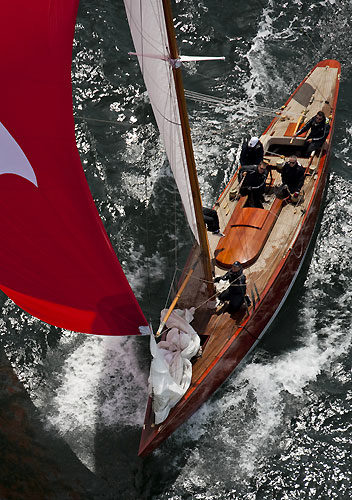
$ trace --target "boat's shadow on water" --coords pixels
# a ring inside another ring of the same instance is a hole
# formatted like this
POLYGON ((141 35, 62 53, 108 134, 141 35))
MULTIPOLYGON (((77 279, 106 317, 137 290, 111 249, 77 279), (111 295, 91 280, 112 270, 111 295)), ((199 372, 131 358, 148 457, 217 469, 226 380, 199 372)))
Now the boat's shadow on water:
MULTIPOLYGON (((113 500, 123 498, 124 500, 147 499, 169 487, 175 480, 182 469, 165 463, 165 454, 157 452, 153 455, 144 459, 137 457, 141 430, 140 425, 101 426, 96 428, 94 447, 95 454, 94 458, 95 468, 94 472, 89 471, 68 445, 53 428, 46 428, 43 422, 43 418, 32 402, 25 388, 14 371, 3 349, 0 348, 0 500, 113 500)), ((179 453, 178 463, 185 454, 179 453)), ((144 406, 145 401, 139 403, 144 406)))
POLYGON ((113 498, 123 498, 124 500, 149 499, 155 495, 160 494, 166 489, 170 488, 181 471, 183 467, 171 467, 170 463, 165 463, 165 454, 157 452, 147 458, 141 458, 137 456, 141 431, 140 427, 132 426, 123 426, 118 429, 101 429, 96 431, 95 446, 95 453, 96 473, 99 478, 105 480, 114 493, 113 498))
POLYGON ((103 483, 83 465, 63 439, 44 427, 39 414, 22 384, 17 377, 2 348, 0 348, 0 499, 5 500, 59 500, 70 499, 95 500, 103 498, 110 498, 100 493, 105 489, 103 483))
MULTIPOLYGON (((120 421, 118 416, 120 408, 116 407, 116 424, 112 425, 97 424, 95 428, 94 447, 94 455, 95 473, 98 479, 105 482, 107 492, 113 492, 111 498, 115 500, 122 498, 126 500, 147 500, 170 489, 183 469, 187 455, 187 449, 181 448, 176 444, 172 436, 158 449, 149 456, 142 458, 138 457, 138 453, 142 429, 140 421, 140 414, 144 409, 147 402, 145 394, 138 401, 138 415, 129 412, 130 425, 120 421)), ((148 342, 136 342, 137 355, 140 365, 133 370, 144 370, 148 373, 150 359, 148 342)), ((102 389, 101 393, 104 394, 104 387, 106 380, 103 376, 100 381, 102 389)), ((131 399, 139 398, 132 390, 131 399)), ((99 407, 103 405, 105 396, 102 397, 99 407)), ((110 358, 108 354, 105 362, 109 362, 110 358)), ((123 390, 117 386, 118 391, 123 390)), ((103 360, 102 365, 106 365, 103 360)))

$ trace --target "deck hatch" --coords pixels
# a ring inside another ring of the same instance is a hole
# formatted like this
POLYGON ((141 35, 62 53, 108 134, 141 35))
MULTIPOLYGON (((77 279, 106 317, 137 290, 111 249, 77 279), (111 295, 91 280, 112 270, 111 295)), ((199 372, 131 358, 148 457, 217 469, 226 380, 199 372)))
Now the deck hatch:
POLYGON ((234 225, 233 223, 230 227, 251 227, 257 229, 262 229, 263 226, 268 216, 269 212, 268 210, 250 207, 246 207, 241 210, 241 215, 234 225))

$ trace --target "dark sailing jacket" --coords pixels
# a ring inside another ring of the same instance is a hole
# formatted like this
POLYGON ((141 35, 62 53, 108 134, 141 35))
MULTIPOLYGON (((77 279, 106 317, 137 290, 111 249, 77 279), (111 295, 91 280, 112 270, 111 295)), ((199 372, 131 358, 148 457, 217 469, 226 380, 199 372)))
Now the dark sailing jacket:
POLYGON ((303 128, 298 131, 297 134, 298 135, 310 129, 310 132, 307 139, 312 139, 313 142, 319 142, 323 143, 328 135, 330 130, 330 125, 326 121, 316 122, 315 116, 309 120, 303 128))
POLYGON ((229 281, 230 285, 229 290, 230 288, 230 295, 232 296, 239 295, 244 297, 246 293, 246 278, 242 270, 238 272, 234 272, 230 270, 225 275, 215 278, 214 282, 219 282, 220 280, 224 280, 229 281))
POLYGON ((295 166, 291 166, 288 162, 286 162, 281 172, 282 179, 282 183, 286 185, 291 193, 298 192, 302 187, 304 183, 304 179, 305 169, 297 162, 295 166))
POLYGON ((243 143, 240 159, 240 163, 243 167, 243 165, 257 165, 263 160, 264 154, 263 144, 259 141, 253 149, 248 146, 248 140, 243 143))
POLYGON ((254 171, 253 169, 247 171, 245 179, 243 181, 240 191, 242 195, 246 195, 250 191, 259 196, 264 194, 265 190, 265 185, 267 176, 267 172, 261 173, 258 172, 257 166, 254 171))

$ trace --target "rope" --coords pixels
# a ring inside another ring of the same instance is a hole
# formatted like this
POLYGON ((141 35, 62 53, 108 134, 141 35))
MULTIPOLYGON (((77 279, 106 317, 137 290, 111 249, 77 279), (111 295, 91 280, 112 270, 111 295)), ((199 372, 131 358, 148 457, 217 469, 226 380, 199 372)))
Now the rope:
POLYGON ((117 126, 125 126, 126 128, 126 125, 121 123, 122 122, 118 122, 110 120, 105 120, 82 116, 74 115, 74 118, 77 119, 84 121, 89 121, 101 123, 104 123, 117 126))
POLYGON ((225 99, 196 92, 188 90, 185 90, 185 94, 186 98, 191 100, 200 102, 204 104, 227 107, 236 107, 238 114, 242 114, 247 116, 249 112, 253 114, 255 112, 260 112, 263 116, 268 115, 276 114, 279 110, 259 105, 251 106, 246 106, 240 103, 236 103, 225 99))
MULTIPOLYGON (((234 123, 239 122, 241 123, 241 129, 243 129, 250 123, 259 117, 270 116, 277 114, 278 110, 273 109, 262 106, 247 106, 228 101, 224 99, 206 95, 191 91, 185 91, 186 98, 209 106, 223 107, 223 111, 230 113, 230 110, 224 109, 230 107, 237 107, 237 117, 231 121, 231 124, 221 126, 222 133, 226 133, 226 131, 233 131, 234 123)), ((118 121, 100 119, 89 117, 74 115, 74 118, 81 121, 111 125, 118 127, 128 128, 129 125, 118 121)), ((231 118, 234 115, 230 114, 231 118)))
POLYGON ((319 50, 314 43, 312 39, 309 35, 304 28, 303 29, 301 26, 300 31, 302 31, 304 35, 306 35, 312 45, 315 49, 320 59, 320 54, 319 50))
POLYGON ((185 90, 185 94, 186 98, 196 101, 202 102, 210 104, 214 104, 218 105, 219 104, 231 106, 234 106, 234 103, 226 100, 222 98, 218 98, 213 96, 211 96, 188 90, 185 90))

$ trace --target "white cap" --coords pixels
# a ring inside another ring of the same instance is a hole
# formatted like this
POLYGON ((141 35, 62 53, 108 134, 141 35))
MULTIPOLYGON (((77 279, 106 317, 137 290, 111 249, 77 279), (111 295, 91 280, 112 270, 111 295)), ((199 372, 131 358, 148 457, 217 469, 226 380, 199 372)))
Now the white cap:
POLYGON ((257 137, 253 137, 249 140, 248 145, 250 147, 255 147, 259 141, 259 138, 257 137))

